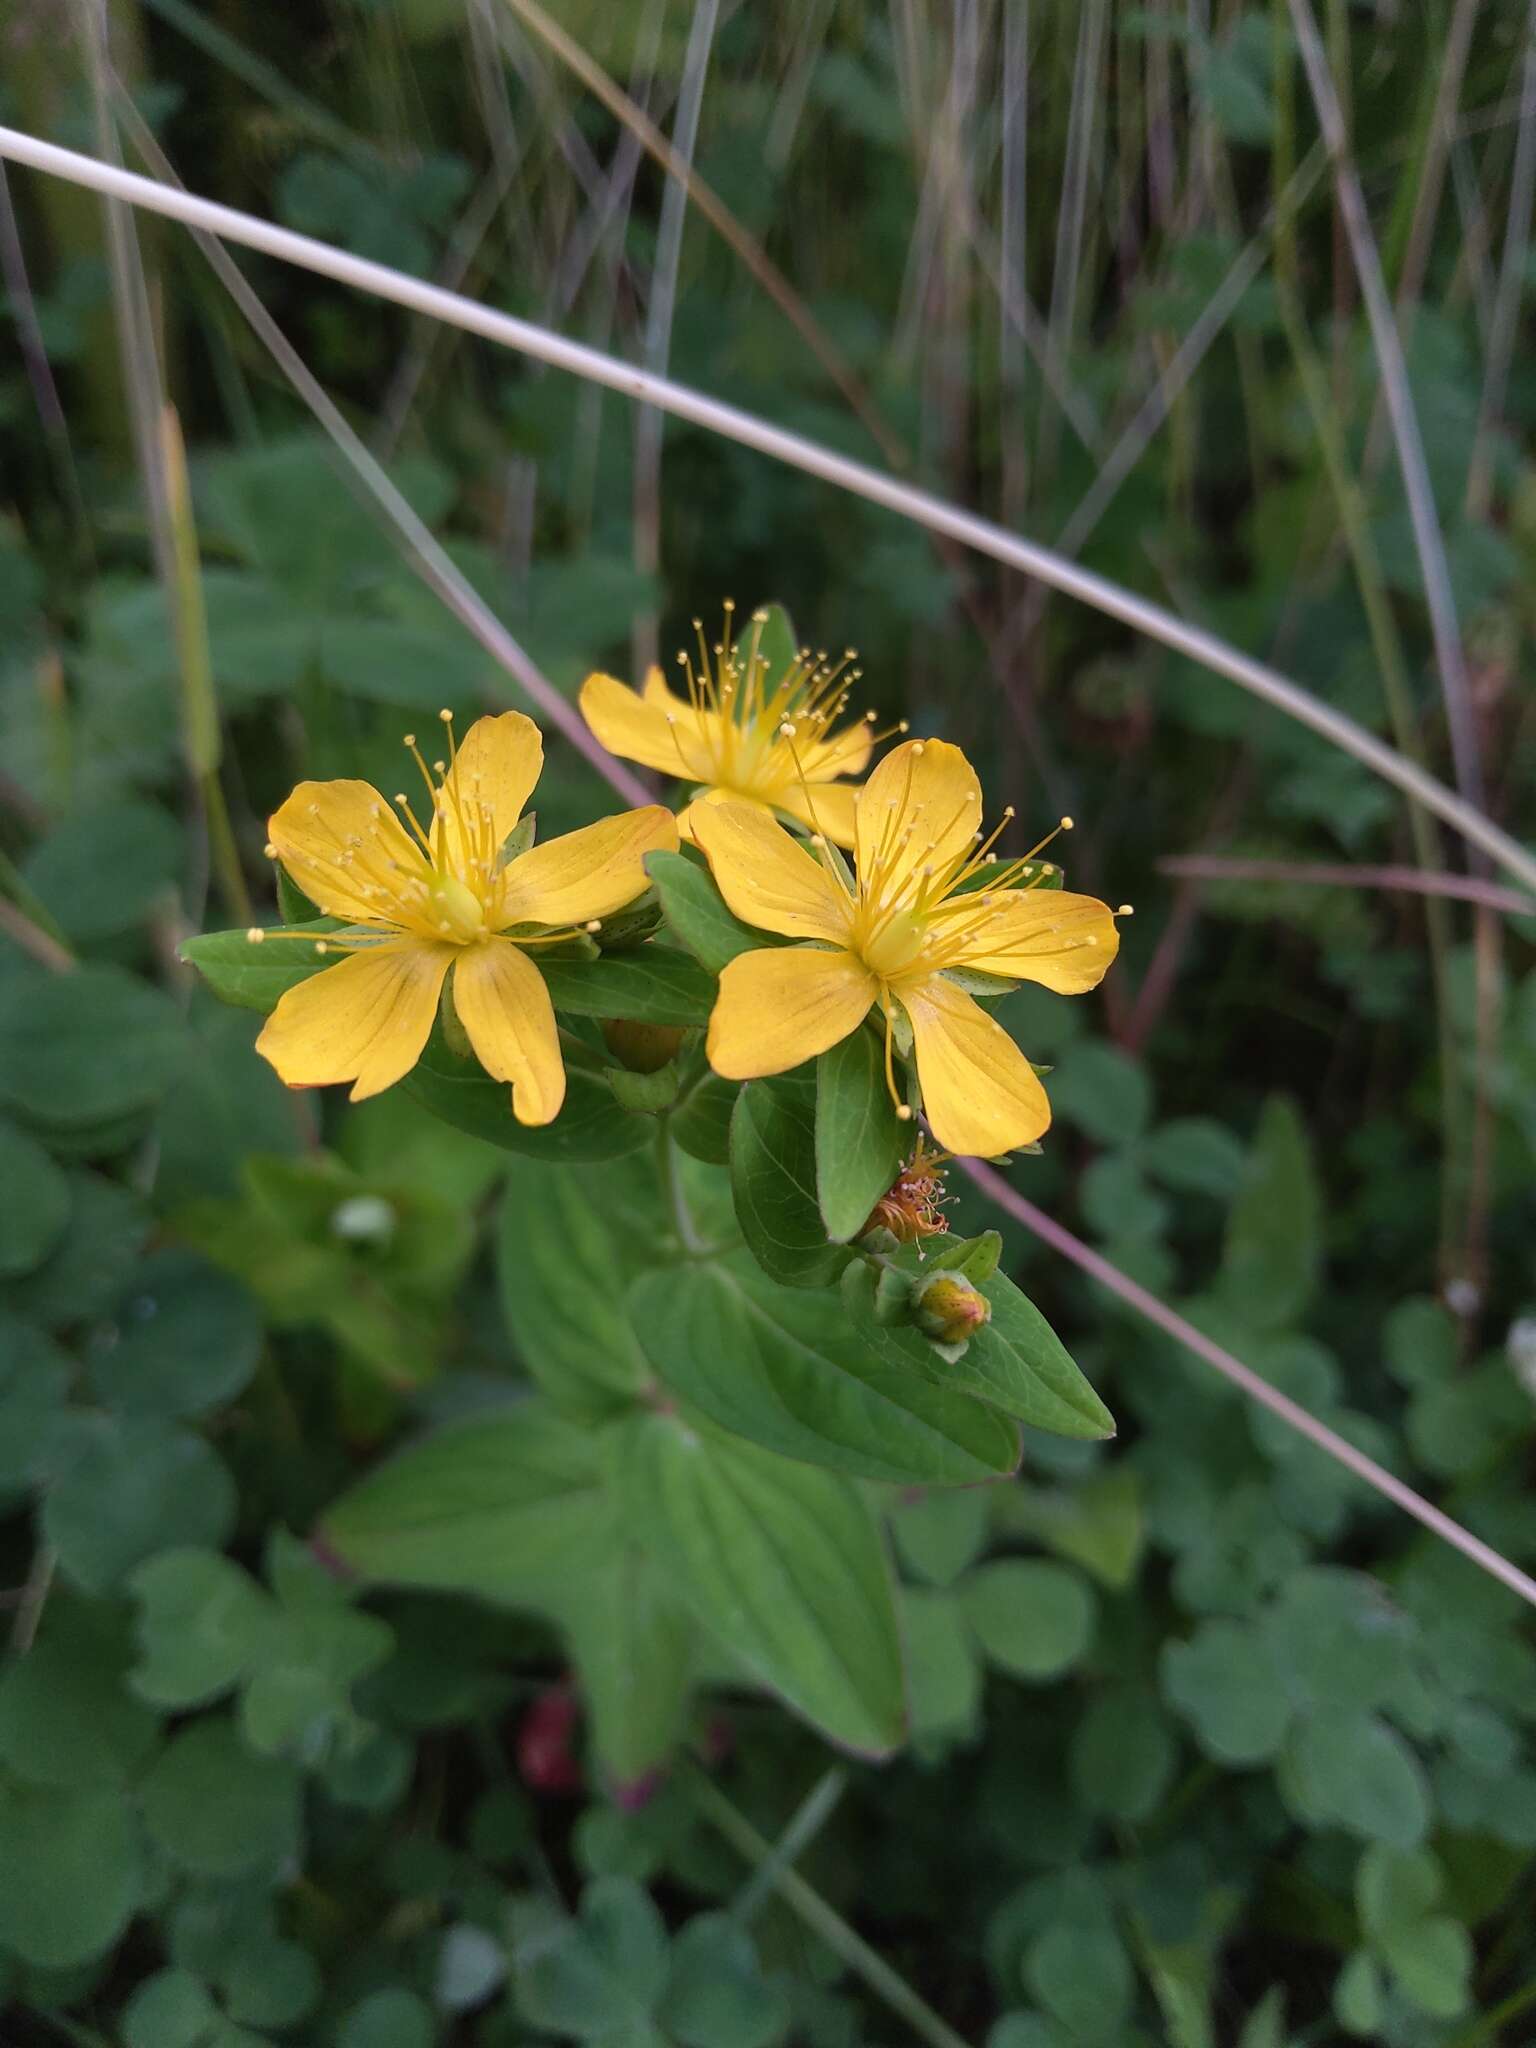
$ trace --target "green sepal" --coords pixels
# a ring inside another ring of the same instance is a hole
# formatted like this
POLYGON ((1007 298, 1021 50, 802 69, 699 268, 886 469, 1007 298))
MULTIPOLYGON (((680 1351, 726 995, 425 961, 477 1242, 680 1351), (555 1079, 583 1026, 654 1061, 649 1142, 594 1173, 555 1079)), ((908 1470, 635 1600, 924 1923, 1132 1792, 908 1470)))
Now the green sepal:
POLYGON ((276 867, 276 891, 279 914, 285 925, 306 924, 320 919, 322 914, 318 906, 295 882, 284 864, 279 862, 276 867))
POLYGON ((658 891, 671 932, 711 974, 716 974, 739 953, 784 942, 775 935, 755 930, 736 919, 726 906, 702 858, 694 854, 657 852, 645 856, 645 868, 658 891))
MULTIPOLYGON (((1025 892, 1036 890, 1061 890, 1064 886, 1064 871, 1057 863, 1040 860, 1025 863, 1006 886, 1009 890, 1025 892)), ((998 873, 1009 865, 1005 856, 983 868, 960 885, 952 894, 967 894, 998 887, 998 873)))
POLYGON ((1018 981, 990 974, 980 970, 963 966, 954 966, 942 970, 942 977, 965 993, 983 1001, 1000 999, 1016 991, 1020 985, 1018 981))
POLYGON ((911 1322, 914 1282, 910 1276, 890 1266, 883 1266, 879 1269, 873 1296, 873 1310, 876 1320, 884 1327, 896 1327, 911 1322))
POLYGON ((535 842, 537 829, 537 813, 531 811, 524 814, 506 836, 499 851, 496 866, 498 873, 509 865, 512 861, 531 849, 535 842))
POLYGON ((662 925, 664 914, 659 892, 653 884, 627 906, 604 917, 595 936, 600 950, 605 954, 628 949, 650 938, 662 925))
POLYGON ((671 1062, 652 1073, 639 1073, 622 1067, 608 1066, 602 1072, 621 1108, 637 1113, 656 1114, 667 1109, 676 1101, 679 1089, 679 1076, 676 1062, 671 1062))
POLYGON ((1002 1247, 1001 1234, 994 1230, 989 1230, 972 1239, 958 1239, 947 1243, 940 1239, 928 1240, 924 1247, 931 1270, 959 1271, 973 1283, 978 1285, 996 1274, 1002 1247))

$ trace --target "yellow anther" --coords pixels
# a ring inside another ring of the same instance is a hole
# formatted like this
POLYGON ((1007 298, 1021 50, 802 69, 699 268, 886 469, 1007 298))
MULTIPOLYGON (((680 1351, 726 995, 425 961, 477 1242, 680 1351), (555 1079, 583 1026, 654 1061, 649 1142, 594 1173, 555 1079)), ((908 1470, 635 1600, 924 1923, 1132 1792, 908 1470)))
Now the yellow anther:
POLYGON ((256 944, 263 942, 265 937, 264 929, 253 926, 247 929, 246 938, 249 943, 256 944))

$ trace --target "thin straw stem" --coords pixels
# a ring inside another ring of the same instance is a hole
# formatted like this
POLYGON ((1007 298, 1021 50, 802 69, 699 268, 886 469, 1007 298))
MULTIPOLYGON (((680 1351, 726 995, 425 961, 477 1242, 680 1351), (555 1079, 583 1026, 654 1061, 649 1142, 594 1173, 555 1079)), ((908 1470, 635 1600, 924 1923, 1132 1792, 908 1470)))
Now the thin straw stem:
MULTIPOLYGON (((1214 635, 1061 556, 950 503, 688 387, 396 271, 239 211, 122 170, 7 127, 0 127, 0 156, 136 204, 409 308, 428 311, 484 338, 646 402, 837 486, 1060 589, 1246 689, 1328 740, 1430 810, 1515 877, 1536 891, 1536 857, 1475 807, 1343 714, 1214 635)), ((617 763, 603 770, 613 782, 617 763)))
POLYGON ((980 1190, 1050 1247, 1232 1383, 1492 1577, 1536 1608, 1536 1581, 1279 1390, 1150 1292, 1018 1193, 993 1167, 968 1159, 960 1167, 980 1190))
MULTIPOLYGON (((515 638, 494 615, 403 496, 293 348, 214 234, 192 225, 197 244, 276 363, 337 446, 358 481, 384 513, 399 542, 405 559, 488 653, 619 795, 635 805, 651 802, 647 786, 597 744, 572 706, 559 694, 515 638)), ((117 109, 137 148, 166 180, 176 175, 119 83, 115 93, 117 109)), ((138 179, 153 190, 183 197, 176 186, 138 179)))
POLYGON ((1449 571, 1403 349, 1348 139, 1345 121, 1309 0, 1289 0, 1290 11, 1322 133, 1333 165, 1339 212, 1346 232, 1377 359, 1397 452, 1428 608, 1458 790, 1470 803, 1482 805, 1483 785, 1476 726, 1449 571))
POLYGON ((1536 900, 1480 878, 1397 865, 1376 866, 1323 863, 1291 863, 1286 861, 1196 854, 1161 858, 1156 864, 1159 872, 1178 878, 1197 880, 1244 880, 1400 891, 1467 901, 1514 916, 1536 917, 1536 900))

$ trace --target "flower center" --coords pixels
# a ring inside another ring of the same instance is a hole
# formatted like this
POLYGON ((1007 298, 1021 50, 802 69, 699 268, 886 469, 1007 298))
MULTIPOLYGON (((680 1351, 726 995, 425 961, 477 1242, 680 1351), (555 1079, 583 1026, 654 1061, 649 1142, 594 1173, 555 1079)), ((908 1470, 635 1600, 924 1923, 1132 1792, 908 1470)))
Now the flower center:
POLYGON ((911 967, 921 955, 927 934, 927 920, 918 911, 900 910, 882 920, 864 939, 860 947, 864 961, 872 972, 883 979, 892 979, 911 967))
POLYGON ((483 935, 485 929, 483 905, 471 889, 453 875, 435 872, 428 885, 431 922, 438 926, 445 936, 457 943, 467 944, 483 935))

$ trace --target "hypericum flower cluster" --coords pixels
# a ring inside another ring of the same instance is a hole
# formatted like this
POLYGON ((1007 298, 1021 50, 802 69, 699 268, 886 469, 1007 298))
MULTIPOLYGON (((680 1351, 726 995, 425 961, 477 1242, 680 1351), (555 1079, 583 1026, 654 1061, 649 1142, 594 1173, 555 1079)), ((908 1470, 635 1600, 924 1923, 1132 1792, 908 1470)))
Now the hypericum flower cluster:
POLYGON ((682 836, 693 839, 700 805, 737 800, 785 815, 843 846, 853 845, 855 788, 837 779, 862 773, 877 738, 869 718, 833 731, 847 707, 849 686, 859 679, 852 647, 839 658, 802 648, 785 671, 774 677, 761 645, 768 613, 754 612, 746 637, 733 638, 734 606, 727 600, 722 638, 710 649, 697 619, 698 653, 680 652, 687 697, 669 690, 659 669, 651 669, 641 695, 604 673, 587 678, 579 706, 591 731, 609 751, 697 786, 701 792, 678 819, 682 836))
POLYGON ((955 1154, 993 1156, 1038 1139, 1051 1121, 1048 1099, 1031 1065, 1000 1025, 951 976, 959 969, 1040 983, 1061 993, 1084 992, 1099 983, 1119 947, 1114 912, 1091 897, 1016 885, 1040 877, 1031 855, 1010 863, 995 863, 980 828, 982 790, 961 750, 942 741, 917 740, 892 750, 856 797, 853 874, 819 837, 814 854, 759 809, 724 802, 695 809, 693 828, 728 907, 747 924, 803 943, 745 951, 724 968, 707 1038, 710 1062, 723 1076, 744 1079, 787 1071, 850 1035, 876 1006, 885 1020, 887 1080, 896 1097, 891 1046, 902 1018, 910 1029, 924 1109, 939 1144, 955 1154))
POLYGON ((403 792, 391 803, 360 779, 301 783, 270 820, 268 851, 324 914, 345 925, 317 942, 310 933, 250 931, 249 938, 300 937, 343 959, 283 994, 257 1041, 257 1048, 292 1087, 351 1081, 353 1101, 377 1093, 408 1074, 426 1046, 450 970, 453 1006, 483 1067, 512 1086, 513 1113, 525 1124, 544 1124, 556 1117, 564 1098, 565 1077, 549 990, 527 952, 587 932, 645 891, 644 855, 678 846, 675 819, 660 805, 637 809, 508 856, 508 844, 542 770, 542 738, 533 722, 518 711, 478 720, 455 747, 450 713, 444 712, 446 757, 428 766, 411 734, 405 740, 427 786, 431 822, 423 829, 403 792))

